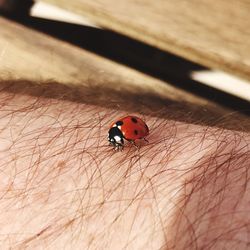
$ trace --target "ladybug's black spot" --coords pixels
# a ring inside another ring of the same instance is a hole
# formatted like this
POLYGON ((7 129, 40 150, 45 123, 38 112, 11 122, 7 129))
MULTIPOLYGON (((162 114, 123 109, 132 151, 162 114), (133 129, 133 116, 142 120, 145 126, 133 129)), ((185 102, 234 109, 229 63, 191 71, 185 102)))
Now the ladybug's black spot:
POLYGON ((132 117, 131 120, 133 123, 137 123, 138 122, 136 118, 134 117, 132 117))
POLYGON ((138 135, 138 130, 134 130, 134 134, 137 135, 138 135))
POLYGON ((116 124, 118 126, 122 126, 123 125, 123 121, 117 121, 116 124))

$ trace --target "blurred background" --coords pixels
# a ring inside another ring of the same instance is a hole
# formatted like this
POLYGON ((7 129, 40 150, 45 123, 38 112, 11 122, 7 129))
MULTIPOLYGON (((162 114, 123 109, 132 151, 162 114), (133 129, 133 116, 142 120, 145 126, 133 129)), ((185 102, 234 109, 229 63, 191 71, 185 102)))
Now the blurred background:
POLYGON ((169 118, 189 122, 223 126, 232 129, 249 130, 250 100, 250 33, 248 28, 250 21, 249 15, 250 1, 220 0, 216 2, 198 1, 180 1, 176 2, 163 0, 154 1, 146 0, 133 1, 109 0, 88 1, 84 0, 41 0, 37 1, 25 0, 0 0, 1 21, 0 38, 0 75, 2 86, 14 86, 9 91, 24 92, 34 95, 38 93, 34 90, 38 85, 45 96, 59 98, 64 97, 74 101, 105 105, 135 112, 163 115, 169 118), (71 95, 64 95, 67 91, 71 91, 71 95))

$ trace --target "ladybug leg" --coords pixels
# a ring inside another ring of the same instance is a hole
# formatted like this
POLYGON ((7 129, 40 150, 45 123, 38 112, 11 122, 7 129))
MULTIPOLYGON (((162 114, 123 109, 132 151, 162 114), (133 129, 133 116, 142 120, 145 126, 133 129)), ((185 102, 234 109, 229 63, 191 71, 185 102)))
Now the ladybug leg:
POLYGON ((122 144, 116 144, 114 148, 115 151, 122 151, 124 147, 122 144))
POLYGON ((124 147, 124 141, 122 137, 119 144, 119 142, 116 142, 114 146, 115 151, 122 151, 124 147))
POLYGON ((130 143, 139 150, 140 147, 136 144, 134 140, 129 140, 130 143))
POLYGON ((124 142, 123 138, 121 138, 117 141, 113 138, 109 138, 109 144, 112 145, 114 150, 117 151, 122 151, 124 147, 124 142))
POLYGON ((148 143, 150 142, 145 138, 143 138, 145 142, 146 141, 148 143))

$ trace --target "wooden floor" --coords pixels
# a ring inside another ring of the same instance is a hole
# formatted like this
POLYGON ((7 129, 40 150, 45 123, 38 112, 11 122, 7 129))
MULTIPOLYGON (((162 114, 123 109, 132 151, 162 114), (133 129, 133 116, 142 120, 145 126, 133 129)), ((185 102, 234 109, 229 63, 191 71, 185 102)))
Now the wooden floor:
POLYGON ((215 1, 197 0, 181 0, 177 1, 165 0, 158 0, 154 1, 150 0, 97 0, 93 1, 85 0, 76 0, 72 1, 64 0, 42 0, 83 15, 87 16, 101 26, 129 36, 133 38, 178 55, 211 68, 216 68, 224 70, 250 80, 250 32, 249 30, 250 18, 249 12, 250 8, 250 1, 246 0, 219 0, 215 1))
POLYGON ((0 68, 2 80, 17 79, 25 79, 31 81, 45 82, 50 80, 70 86, 103 87, 122 92, 126 91, 143 94, 149 93, 154 96, 164 99, 192 102, 198 105, 204 105, 209 102, 203 99, 184 91, 177 89, 168 83, 149 76, 110 60, 85 50, 36 31, 10 20, 5 19, 0 17, 0 49, 0 68))

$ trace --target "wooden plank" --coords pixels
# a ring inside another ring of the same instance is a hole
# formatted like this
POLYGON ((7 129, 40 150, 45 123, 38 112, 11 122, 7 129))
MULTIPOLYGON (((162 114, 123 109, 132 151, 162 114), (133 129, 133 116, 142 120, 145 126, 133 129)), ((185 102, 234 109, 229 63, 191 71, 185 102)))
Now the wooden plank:
POLYGON ((87 51, 53 38, 47 35, 40 33, 8 20, 0 17, 0 65, 1 79, 26 79, 32 81, 39 81, 39 82, 51 80, 72 86, 82 85, 87 86, 104 86, 117 90, 122 90, 150 92, 162 98, 169 98, 173 100, 177 98, 185 99, 191 101, 193 97, 199 103, 205 103, 205 101, 189 94, 189 97, 185 92, 179 91, 164 82, 147 76, 130 68, 118 64, 87 51))
POLYGON ((169 101, 187 102, 199 105, 216 107, 216 105, 194 95, 176 88, 165 82, 146 75, 137 71, 104 58, 80 48, 61 41, 39 32, 30 29, 16 23, 0 17, 0 76, 0 80, 16 80, 23 79, 39 83, 51 81, 73 87, 84 86, 99 91, 105 89, 138 96, 149 96, 154 97, 164 102, 169 101))
POLYGON ((197 0, 181 0, 177 1, 165 0, 151 1, 153 0, 97 0, 93 1, 83 0, 38 0, 48 2, 88 17, 98 24, 104 27, 124 34, 133 38, 173 53, 205 66, 219 69, 227 71, 244 78, 250 79, 250 34, 249 29, 250 17, 249 13, 250 7, 250 0, 219 0, 215 1, 197 0))

